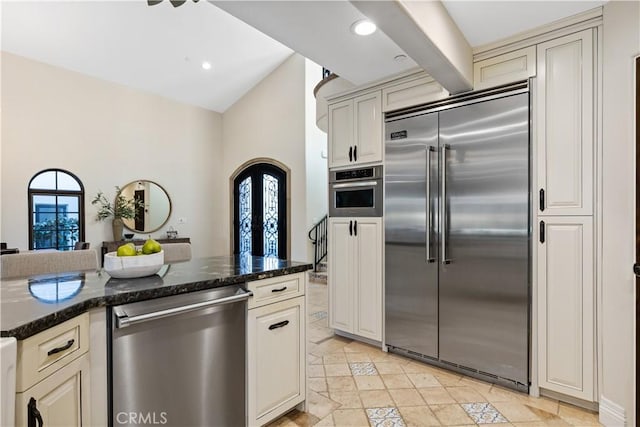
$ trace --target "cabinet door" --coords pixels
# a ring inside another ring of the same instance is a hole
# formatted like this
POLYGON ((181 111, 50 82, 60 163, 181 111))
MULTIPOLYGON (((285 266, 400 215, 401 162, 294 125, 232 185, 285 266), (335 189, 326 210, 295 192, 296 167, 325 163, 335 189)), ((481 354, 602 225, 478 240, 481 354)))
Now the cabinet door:
POLYGON ((511 52, 474 63, 474 90, 478 90, 497 86, 523 80, 536 75, 536 47, 532 46, 526 48, 511 52))
POLYGON ((594 121, 593 115, 594 93, 593 33, 591 29, 580 32, 540 44, 537 48, 537 71, 538 75, 537 90, 538 190, 544 190, 545 207, 543 212, 538 203, 539 215, 593 215, 593 173, 594 121))
POLYGON ((366 163, 378 162, 382 161, 382 118, 381 114, 382 104, 381 91, 371 93, 357 97, 353 99, 355 133, 354 162, 359 164, 366 163))
POLYGON ((353 154, 354 140, 354 129, 353 100, 347 100, 335 104, 329 105, 328 124, 329 168, 347 165, 352 162, 352 158, 350 159, 349 153, 353 154))
POLYGON ((355 286, 354 263, 354 253, 355 239, 352 232, 353 220, 349 218, 329 218, 328 240, 329 244, 328 253, 329 260, 328 265, 329 321, 330 327, 346 332, 354 333, 354 290, 355 286))
POLYGON ((430 102, 440 99, 446 98, 449 94, 443 87, 430 76, 420 78, 382 89, 382 111, 385 112, 396 110, 430 102))
POLYGON ((357 317, 355 334, 378 341, 382 341, 382 316, 383 312, 382 299, 382 218, 354 218, 356 237, 356 251, 357 257, 355 262, 357 290, 355 299, 356 303, 355 312, 357 317))
POLYGON ((305 397, 304 305, 304 296, 268 305, 248 311, 248 399, 249 425, 263 425, 302 401, 305 397))
POLYGON ((88 403, 89 393, 88 381, 89 375, 89 355, 85 354, 49 376, 22 393, 16 393, 16 426, 27 426, 28 421, 27 414, 27 406, 31 398, 36 399, 36 406, 43 419, 43 425, 48 426, 72 427, 90 424, 88 403))
MULTIPOLYGON (((594 345, 595 324, 594 281, 593 223, 591 217, 548 217, 540 219, 544 222, 544 244, 538 235, 538 311, 539 333, 539 381, 540 387, 589 401, 594 401, 594 378, 595 374, 594 345)), ((540 226, 539 233, 543 231, 540 226)))

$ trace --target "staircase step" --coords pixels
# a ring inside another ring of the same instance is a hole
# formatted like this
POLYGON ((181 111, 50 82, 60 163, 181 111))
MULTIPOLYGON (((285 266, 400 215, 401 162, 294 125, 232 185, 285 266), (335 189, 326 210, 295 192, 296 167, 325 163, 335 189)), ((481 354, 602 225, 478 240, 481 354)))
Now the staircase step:
POLYGON ((327 270, 327 263, 325 262, 319 262, 317 266, 317 271, 320 272, 326 272, 327 270))
POLYGON ((326 272, 317 272, 309 271, 309 281, 315 283, 327 284, 327 276, 326 272))

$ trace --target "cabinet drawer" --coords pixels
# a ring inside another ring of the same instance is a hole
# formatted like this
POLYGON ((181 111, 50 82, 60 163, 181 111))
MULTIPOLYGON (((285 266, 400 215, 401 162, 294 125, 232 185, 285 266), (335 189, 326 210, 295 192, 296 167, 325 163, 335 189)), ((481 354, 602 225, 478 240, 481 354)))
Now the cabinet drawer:
POLYGON ((35 384, 88 351, 89 347, 89 327, 88 314, 85 313, 22 341, 18 342, 17 382, 16 387, 17 392, 23 391, 35 384))
POLYGON ((249 309, 299 296, 304 294, 304 289, 305 285, 304 274, 296 274, 255 281, 247 283, 248 289, 253 292, 253 297, 249 298, 248 305, 249 309))
POLYGON ((383 89, 382 94, 382 108, 383 112, 395 110, 413 106, 445 98, 448 96, 448 92, 437 82, 432 77, 424 77, 419 79, 403 83, 383 89))

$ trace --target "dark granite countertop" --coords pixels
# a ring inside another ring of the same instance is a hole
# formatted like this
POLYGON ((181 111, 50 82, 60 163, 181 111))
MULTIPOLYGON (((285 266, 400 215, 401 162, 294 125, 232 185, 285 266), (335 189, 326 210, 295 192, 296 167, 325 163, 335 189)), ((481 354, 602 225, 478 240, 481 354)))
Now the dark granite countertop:
POLYGON ((157 274, 149 277, 133 279, 113 279, 105 272, 76 273, 72 272, 1 281, 0 287, 0 337, 12 337, 21 340, 54 326, 93 308, 116 305, 214 288, 272 277, 303 272, 312 268, 311 264, 261 257, 220 256, 198 259, 166 266, 157 274))

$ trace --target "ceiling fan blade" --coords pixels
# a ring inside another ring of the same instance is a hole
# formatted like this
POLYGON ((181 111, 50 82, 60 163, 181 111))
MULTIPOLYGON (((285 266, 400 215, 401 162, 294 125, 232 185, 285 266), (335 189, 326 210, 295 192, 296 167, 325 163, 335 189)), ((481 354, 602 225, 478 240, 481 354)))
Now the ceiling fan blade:
POLYGON ((153 6, 161 3, 163 1, 161 0, 147 0, 148 6, 153 6))
POLYGON ((186 2, 186 0, 170 0, 171 4, 175 7, 176 7, 180 6, 186 2))

